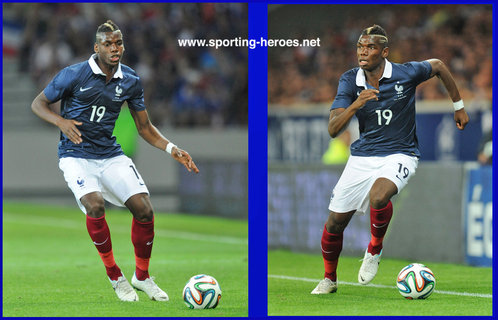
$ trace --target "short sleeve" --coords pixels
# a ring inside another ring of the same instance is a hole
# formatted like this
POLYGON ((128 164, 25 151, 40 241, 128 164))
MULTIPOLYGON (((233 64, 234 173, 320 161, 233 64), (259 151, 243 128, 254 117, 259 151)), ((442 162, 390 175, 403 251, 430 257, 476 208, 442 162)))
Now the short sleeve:
POLYGON ((352 91, 352 87, 350 81, 351 81, 349 77, 347 77, 343 74, 340 78, 336 96, 334 100, 330 109, 346 108, 352 104, 355 98, 351 93, 352 91))
POLYGON ((408 65, 412 67, 412 71, 413 73, 412 77, 417 83, 418 84, 425 81, 429 79, 432 71, 432 67, 430 63, 429 62, 425 60, 426 61, 414 62, 416 61, 407 63, 408 65))
POLYGON ((68 66, 59 72, 52 80, 47 86, 44 90, 44 94, 51 103, 60 100, 65 97, 70 95, 72 91, 74 76, 73 78, 71 70, 68 66))
POLYGON ((144 91, 143 87, 139 78, 138 77, 136 83, 134 86, 134 94, 127 100, 129 108, 135 111, 141 111, 146 109, 144 102, 144 91))

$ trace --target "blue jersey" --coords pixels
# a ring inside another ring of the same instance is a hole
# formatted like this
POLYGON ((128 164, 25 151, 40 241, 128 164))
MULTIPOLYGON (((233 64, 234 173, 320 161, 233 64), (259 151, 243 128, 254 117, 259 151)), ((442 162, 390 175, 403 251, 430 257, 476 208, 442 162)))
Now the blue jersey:
POLYGON ((61 132, 58 151, 59 157, 74 157, 92 159, 101 159, 108 158, 123 154, 121 146, 116 143, 116 138, 112 135, 116 120, 125 101, 130 109, 137 111, 144 110, 143 88, 139 78, 133 69, 119 63, 118 68, 112 79, 106 84, 106 77, 96 63, 95 54, 87 61, 69 66, 59 72, 44 90, 44 94, 51 103, 61 100, 61 116, 66 119, 72 119, 83 123, 77 127, 81 133, 83 142, 79 144, 74 144, 61 132))
MULTIPOLYGON (((359 123, 360 136, 351 146, 351 154, 357 156, 385 156, 390 154, 399 153, 420 157, 416 133, 415 114, 415 90, 417 85, 429 79, 432 69, 429 61, 413 62, 402 64, 392 63, 386 60, 384 72, 379 82, 379 88, 378 101, 369 101, 355 113, 359 123)), ((330 109, 346 108, 354 102, 363 89, 376 89, 367 83, 363 69, 355 68, 344 73, 340 79, 337 94, 330 109)))

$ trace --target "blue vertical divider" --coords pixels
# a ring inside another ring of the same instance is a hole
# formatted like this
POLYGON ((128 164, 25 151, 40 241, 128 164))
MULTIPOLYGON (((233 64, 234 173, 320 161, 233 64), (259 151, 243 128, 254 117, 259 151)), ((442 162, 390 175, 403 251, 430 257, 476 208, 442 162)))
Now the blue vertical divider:
MULTIPOLYGON (((249 108, 248 112, 249 120, 249 199, 248 203, 249 208, 249 318, 267 317, 267 171, 267 90, 267 48, 258 46, 253 49, 249 49, 249 108)), ((267 3, 249 3, 249 21, 248 38, 258 40, 262 38, 267 39, 267 3)))

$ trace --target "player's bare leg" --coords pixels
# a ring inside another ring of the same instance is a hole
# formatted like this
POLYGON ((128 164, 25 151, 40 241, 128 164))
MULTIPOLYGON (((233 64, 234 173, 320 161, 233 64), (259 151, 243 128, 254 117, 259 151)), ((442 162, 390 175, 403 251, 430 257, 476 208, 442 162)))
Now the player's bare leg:
POLYGON ((112 245, 110 233, 105 217, 105 203, 101 193, 99 192, 92 192, 82 197, 80 201, 86 209, 86 222, 88 232, 105 266, 108 277, 115 292, 119 299, 123 301, 138 301, 138 297, 136 293, 128 282, 115 262, 112 249, 112 245))
POLYGON ((393 213, 391 199, 397 192, 397 187, 393 182, 385 178, 378 178, 375 182, 370 191, 370 218, 371 240, 365 252, 364 258, 358 274, 358 281, 362 284, 369 284, 374 278, 378 270, 382 252, 382 244, 384 236, 386 232, 393 213))
POLYGON ((324 277, 310 294, 322 294, 333 293, 337 291, 337 275, 336 271, 340 252, 342 251, 343 237, 343 232, 353 215, 355 211, 352 211, 344 213, 337 213, 331 211, 323 231, 321 242, 321 247, 325 270, 324 277))
POLYGON ((137 289, 143 291, 148 295, 150 299, 158 301, 168 301, 169 297, 164 291, 160 289, 150 276, 148 272, 154 237, 154 218, 152 205, 148 194, 135 194, 124 203, 133 215, 132 228, 132 240, 135 250, 136 269, 131 281, 133 286, 137 289))

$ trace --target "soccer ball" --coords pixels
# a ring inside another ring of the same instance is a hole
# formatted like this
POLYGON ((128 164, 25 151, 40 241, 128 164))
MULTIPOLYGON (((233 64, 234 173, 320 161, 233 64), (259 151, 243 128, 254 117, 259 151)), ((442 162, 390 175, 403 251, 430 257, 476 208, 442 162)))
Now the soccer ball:
POLYGON ((186 284, 183 290, 183 299, 185 303, 189 308, 194 309, 205 309, 216 308, 221 298, 222 291, 221 290, 218 281, 214 277, 203 274, 199 274, 201 275, 196 275, 190 278, 186 284))
POLYGON ((429 268, 422 264, 416 263, 412 263, 401 270, 397 277, 397 287, 401 295, 407 299, 424 299, 430 296, 434 289, 436 284, 436 280, 434 274, 429 268))

